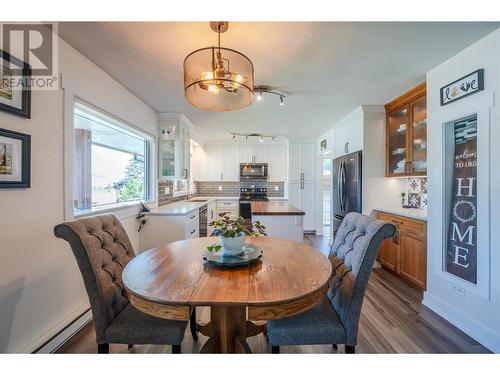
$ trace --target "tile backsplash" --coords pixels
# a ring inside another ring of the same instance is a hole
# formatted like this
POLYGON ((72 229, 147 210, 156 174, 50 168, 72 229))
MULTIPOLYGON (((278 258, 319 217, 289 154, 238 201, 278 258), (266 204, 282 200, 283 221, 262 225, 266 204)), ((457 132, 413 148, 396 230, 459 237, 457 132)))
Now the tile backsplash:
POLYGON ((173 199, 173 181, 171 180, 159 180, 158 183, 158 206, 160 206, 165 205, 168 201, 173 199), (168 189, 168 193, 166 192, 168 189))
MULTIPOLYGON (((217 182, 209 181, 195 181, 195 195, 216 196, 240 196, 240 187, 268 187, 268 197, 284 197, 284 182, 278 181, 263 181, 257 180, 255 181, 248 181, 240 182, 236 181, 232 182, 224 181, 217 182), (221 190, 218 189, 220 185, 221 190)), ((173 180, 158 180, 157 184, 158 200, 158 206, 162 206, 173 201, 185 199, 185 196, 175 197, 173 195, 173 180)))
POLYGON ((214 181, 195 181, 196 194, 201 195, 218 196, 239 196, 241 187, 267 187, 269 197, 284 197, 284 182, 278 181, 265 181, 257 180, 253 181, 249 180, 250 181, 214 181))
POLYGON ((421 178, 416 177, 412 178, 407 178, 407 189, 406 193, 407 197, 407 204, 413 208, 427 209, 427 178, 423 177, 421 178))

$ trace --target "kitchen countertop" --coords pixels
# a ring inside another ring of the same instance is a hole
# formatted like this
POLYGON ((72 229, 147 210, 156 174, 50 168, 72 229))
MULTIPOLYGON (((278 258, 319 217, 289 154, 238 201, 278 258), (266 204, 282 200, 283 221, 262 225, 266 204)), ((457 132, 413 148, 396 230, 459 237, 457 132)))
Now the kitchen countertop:
MULTIPOLYGON (((170 203, 156 208, 152 208, 150 212, 144 214, 148 215, 185 215, 211 202, 219 200, 233 200, 238 201, 240 196, 202 196, 198 195, 192 197, 189 201, 183 200, 170 203), (200 202, 192 201, 199 199, 206 199, 206 201, 200 202)), ((271 203, 286 203, 282 197, 277 198, 269 198, 271 203)))
POLYGON ((266 202, 260 201, 258 202, 251 202, 251 209, 252 215, 290 215, 294 216, 301 215, 305 215, 305 212, 286 202, 282 202, 272 201, 266 202))
POLYGON ((420 209, 414 208, 377 208, 373 210, 376 211, 383 212, 385 213, 394 214, 419 220, 427 221, 427 210, 420 209))

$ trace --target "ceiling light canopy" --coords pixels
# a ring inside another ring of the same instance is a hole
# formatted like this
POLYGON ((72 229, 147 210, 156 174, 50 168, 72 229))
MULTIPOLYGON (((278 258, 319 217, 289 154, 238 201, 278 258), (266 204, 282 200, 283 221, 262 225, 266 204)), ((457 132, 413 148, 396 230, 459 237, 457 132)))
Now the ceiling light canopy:
POLYGON ((238 110, 252 104, 254 100, 254 69, 251 60, 238 51, 220 46, 220 35, 228 30, 228 22, 211 22, 210 27, 218 34, 218 46, 201 48, 190 53, 184 60, 184 87, 186 99, 195 106, 209 111, 218 112, 238 110))

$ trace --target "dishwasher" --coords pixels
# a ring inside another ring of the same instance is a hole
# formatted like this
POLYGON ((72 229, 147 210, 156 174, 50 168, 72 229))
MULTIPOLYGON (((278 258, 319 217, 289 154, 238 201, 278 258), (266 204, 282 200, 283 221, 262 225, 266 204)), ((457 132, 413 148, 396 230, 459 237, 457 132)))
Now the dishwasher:
POLYGON ((207 213, 207 205, 203 205, 199 210, 199 237, 207 237, 208 214, 207 213))

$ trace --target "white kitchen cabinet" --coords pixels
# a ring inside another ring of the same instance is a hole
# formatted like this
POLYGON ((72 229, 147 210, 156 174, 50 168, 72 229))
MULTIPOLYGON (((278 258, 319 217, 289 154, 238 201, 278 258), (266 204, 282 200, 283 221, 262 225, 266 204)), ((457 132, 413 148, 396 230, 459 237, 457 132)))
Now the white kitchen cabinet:
POLYGON ((209 181, 222 181, 222 150, 221 146, 216 146, 210 145, 206 147, 206 179, 209 181))
POLYGON ((239 147, 239 163, 264 163, 268 162, 267 154, 265 145, 245 145, 239 147))
POLYGON ((359 116, 354 118, 347 123, 337 127, 335 130, 335 158, 354 152, 359 151, 363 149, 363 117, 359 116))
POLYGON ((302 145, 297 143, 292 143, 289 147, 289 152, 290 174, 290 181, 297 181, 301 179, 302 167, 302 145))
POLYGON ((146 223, 139 235, 139 246, 142 251, 163 245, 168 243, 186 239, 199 237, 199 210, 195 210, 183 215, 159 215, 149 214, 145 216, 146 223))
POLYGON ((209 224, 213 221, 217 219, 217 208, 216 201, 210 201, 207 205, 207 236, 210 236, 213 231, 213 227, 209 224))
POLYGON ((316 225, 315 214, 316 210, 315 199, 315 193, 314 189, 315 185, 313 181, 303 181, 302 198, 302 204, 301 208, 306 214, 303 218, 303 226, 304 230, 311 231, 316 230, 316 225))
POLYGON ((290 180, 289 197, 290 203, 298 208, 302 209, 305 213, 303 220, 303 229, 306 231, 312 231, 316 230, 315 219, 316 210, 315 205, 316 167, 316 143, 291 143, 289 149, 290 171, 290 180))
POLYGON ((266 151, 268 167, 268 175, 270 181, 286 181, 286 168, 287 164, 286 159, 286 145, 274 145, 272 146, 267 146, 266 151))
POLYGON ((202 181, 206 179, 206 173, 205 160, 206 154, 201 146, 192 146, 192 162, 191 175, 192 181, 202 181))
POLYGON ((238 161, 239 155, 239 151, 238 146, 222 146, 221 152, 222 158, 221 166, 222 180, 225 181, 239 181, 239 165, 238 161))
POLYGON ((159 174, 161 178, 188 179, 190 172, 190 132, 184 120, 176 115, 173 117, 162 118, 159 123, 160 129, 159 146, 158 150, 159 166, 159 174))

